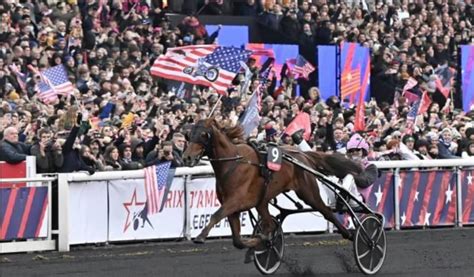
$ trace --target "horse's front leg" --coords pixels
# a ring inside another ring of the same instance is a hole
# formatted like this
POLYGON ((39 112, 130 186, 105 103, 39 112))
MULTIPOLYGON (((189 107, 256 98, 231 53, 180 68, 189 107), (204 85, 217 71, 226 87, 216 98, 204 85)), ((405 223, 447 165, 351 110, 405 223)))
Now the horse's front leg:
POLYGON ((228 216, 228 219, 230 226, 232 234, 233 245, 238 249, 242 249, 246 247, 246 245, 242 242, 240 233, 241 231, 241 226, 239 216, 240 218, 240 212, 236 212, 228 216))
POLYGON ((240 218, 240 212, 236 212, 229 216, 228 218, 232 233, 233 244, 236 248, 240 249, 247 248, 251 248, 255 247, 259 245, 261 241, 260 238, 258 238, 242 239, 240 233, 241 229, 240 218))
POLYGON ((237 211, 236 205, 232 205, 226 203, 226 204, 222 205, 211 217, 210 221, 201 232, 193 241, 196 243, 204 243, 204 242, 213 226, 223 219, 225 217, 227 217, 237 211))

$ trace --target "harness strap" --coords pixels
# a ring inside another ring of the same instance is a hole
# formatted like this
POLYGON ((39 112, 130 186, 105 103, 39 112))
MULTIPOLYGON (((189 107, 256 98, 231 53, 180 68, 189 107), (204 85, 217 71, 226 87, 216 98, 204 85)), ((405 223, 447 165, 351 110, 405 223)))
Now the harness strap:
POLYGON ((223 182, 224 184, 226 180, 232 172, 234 172, 238 165, 238 164, 237 160, 236 162, 232 163, 232 165, 223 175, 222 180, 223 178, 223 182))

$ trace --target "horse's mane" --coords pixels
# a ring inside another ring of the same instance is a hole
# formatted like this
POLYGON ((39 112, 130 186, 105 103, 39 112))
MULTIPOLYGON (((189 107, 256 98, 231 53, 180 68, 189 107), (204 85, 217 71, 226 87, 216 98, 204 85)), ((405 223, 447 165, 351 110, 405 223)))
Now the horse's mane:
POLYGON ((222 122, 223 123, 216 121, 218 120, 212 120, 213 124, 228 137, 231 141, 235 143, 239 143, 244 142, 244 130, 240 124, 238 124, 234 126, 230 126, 230 123, 226 121, 222 122))

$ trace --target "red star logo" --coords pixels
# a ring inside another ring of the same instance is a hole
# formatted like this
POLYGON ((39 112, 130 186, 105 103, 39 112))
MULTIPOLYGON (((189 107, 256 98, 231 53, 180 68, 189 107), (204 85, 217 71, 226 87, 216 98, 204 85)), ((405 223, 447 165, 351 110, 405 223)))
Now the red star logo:
MULTIPOLYGON (((135 189, 132 196, 132 199, 128 202, 123 203, 124 207, 127 211, 127 218, 125 224, 123 233, 124 232, 126 232, 128 228, 131 224, 133 222, 130 222, 130 211, 129 207, 132 206, 134 207, 139 206, 144 206, 145 204, 145 202, 137 202, 136 195, 136 189, 135 189)), ((133 218, 134 214, 133 216, 132 214, 132 220, 133 218)))

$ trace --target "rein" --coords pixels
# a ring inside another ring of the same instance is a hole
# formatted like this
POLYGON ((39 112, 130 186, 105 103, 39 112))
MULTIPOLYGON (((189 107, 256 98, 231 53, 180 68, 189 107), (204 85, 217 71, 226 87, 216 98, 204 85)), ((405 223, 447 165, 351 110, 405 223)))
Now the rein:
POLYGON ((208 161, 215 161, 219 162, 232 161, 236 161, 241 160, 245 157, 238 155, 234 157, 212 158, 201 158, 201 160, 208 161))

